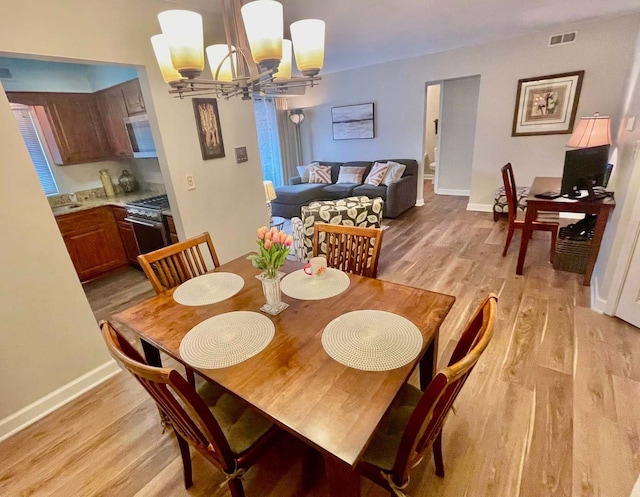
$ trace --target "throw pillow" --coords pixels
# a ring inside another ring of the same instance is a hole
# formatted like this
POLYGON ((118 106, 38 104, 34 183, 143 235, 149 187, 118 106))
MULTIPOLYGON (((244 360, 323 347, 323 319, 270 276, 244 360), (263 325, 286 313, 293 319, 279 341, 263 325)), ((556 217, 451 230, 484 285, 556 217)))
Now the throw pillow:
POLYGON ((392 183, 399 181, 407 166, 391 161, 387 163, 389 167, 384 177, 380 183, 387 186, 392 183))
POLYGON ((318 166, 319 164, 318 162, 314 162, 310 164, 303 166, 297 166, 296 168, 301 179, 302 183, 308 183, 309 181, 309 171, 312 166, 318 166))
POLYGON ((349 183, 362 184, 362 180, 366 167, 348 167, 340 167, 337 183, 349 183))
POLYGON ((371 169, 371 170, 364 182, 366 184, 375 186, 379 186, 389 168, 389 163, 381 163, 375 162, 371 169))
POLYGON ((312 166, 309 169, 309 183, 318 183, 331 184, 331 166, 310 165, 312 166))

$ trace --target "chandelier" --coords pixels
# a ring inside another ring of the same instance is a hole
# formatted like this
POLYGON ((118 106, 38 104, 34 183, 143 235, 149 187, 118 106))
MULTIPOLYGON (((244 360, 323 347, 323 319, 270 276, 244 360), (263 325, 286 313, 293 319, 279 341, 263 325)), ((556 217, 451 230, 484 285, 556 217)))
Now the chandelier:
POLYGON ((291 40, 283 39, 283 5, 276 0, 254 0, 242 6, 240 0, 221 0, 226 44, 213 45, 203 48, 203 29, 202 16, 195 12, 184 10, 171 10, 162 12, 157 16, 163 33, 151 37, 152 45, 165 82, 172 88, 168 92, 180 97, 212 94, 226 99, 240 95, 245 100, 257 95, 280 95, 292 92, 303 93, 305 88, 314 86, 321 79, 318 75, 323 66, 324 54, 325 22, 317 19, 305 19, 290 24, 291 40), (199 79, 204 67, 205 51, 213 79, 199 79), (302 77, 292 77, 292 51, 302 77))

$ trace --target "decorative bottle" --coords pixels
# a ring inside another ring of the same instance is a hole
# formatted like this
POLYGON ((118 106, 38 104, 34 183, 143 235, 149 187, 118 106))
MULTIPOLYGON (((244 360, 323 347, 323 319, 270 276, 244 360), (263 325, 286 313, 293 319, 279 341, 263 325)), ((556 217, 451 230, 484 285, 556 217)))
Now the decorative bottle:
POLYGON ((115 195, 114 187, 112 181, 109 171, 106 169, 104 169, 99 171, 101 181, 107 197, 114 197, 115 195))
POLYGON ((122 189, 124 193, 130 193, 136 191, 138 188, 138 183, 136 179, 125 169, 119 178, 119 184, 122 189))

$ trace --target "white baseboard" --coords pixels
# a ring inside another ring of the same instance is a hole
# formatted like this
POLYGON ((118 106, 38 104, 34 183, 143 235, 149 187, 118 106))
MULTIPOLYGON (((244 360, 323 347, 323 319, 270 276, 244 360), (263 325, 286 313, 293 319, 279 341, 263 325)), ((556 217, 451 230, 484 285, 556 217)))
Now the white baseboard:
POLYGON ((470 194, 470 190, 447 189, 435 189, 434 192, 439 195, 463 196, 469 196, 470 194))
POLYGON ((425 173, 423 175, 423 179, 426 180, 432 180, 434 179, 434 175, 433 174, 429 174, 425 173))
POLYGON ((486 204, 468 203, 466 209, 468 211, 489 212, 493 212, 493 204, 486 204))
POLYGON ((37 421, 57 409, 120 372, 120 368, 114 360, 110 361, 98 367, 14 413, 0 421, 0 442, 37 421))
POLYGON ((590 287, 590 306, 593 311, 602 314, 606 314, 607 306, 607 301, 599 296, 598 285, 598 278, 592 278, 592 284, 590 287))

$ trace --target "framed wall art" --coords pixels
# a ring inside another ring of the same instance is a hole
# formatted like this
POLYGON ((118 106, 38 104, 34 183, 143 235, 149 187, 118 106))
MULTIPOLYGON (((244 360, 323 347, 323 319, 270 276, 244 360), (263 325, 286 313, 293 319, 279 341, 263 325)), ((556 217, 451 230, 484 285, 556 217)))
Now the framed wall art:
POLYGON ((374 138, 374 104, 371 103, 353 105, 336 107, 331 108, 332 114, 332 128, 334 140, 365 139, 370 139, 374 138))
POLYGON ((513 121, 512 136, 523 136, 557 134, 570 134, 573 129, 584 73, 584 71, 573 72, 523 79, 519 80, 513 121))
POLYGON ((224 147, 223 142, 218 111, 216 98, 192 98, 198 134, 201 150, 203 160, 206 160, 225 157, 224 147))

